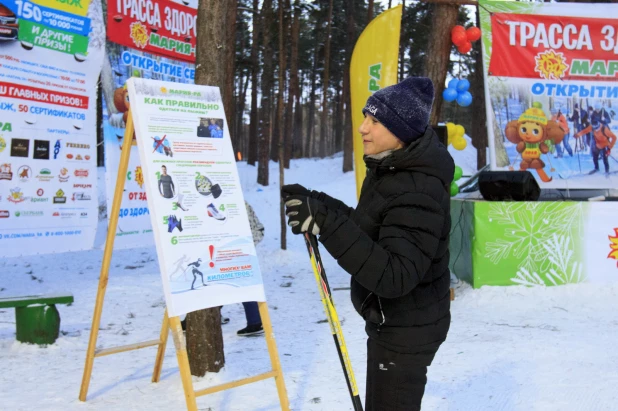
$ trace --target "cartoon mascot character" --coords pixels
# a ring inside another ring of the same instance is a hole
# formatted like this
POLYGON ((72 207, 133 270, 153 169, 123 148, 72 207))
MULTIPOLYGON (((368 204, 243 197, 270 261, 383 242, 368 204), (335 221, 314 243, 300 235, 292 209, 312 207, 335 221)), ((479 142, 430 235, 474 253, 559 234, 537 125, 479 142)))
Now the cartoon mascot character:
POLYGON ((549 182, 553 179, 548 176, 544 170, 545 164, 541 159, 541 154, 547 154, 550 150, 550 146, 561 143, 566 133, 556 121, 548 120, 542 109, 541 103, 535 102, 532 107, 528 109, 516 120, 510 121, 505 128, 505 134, 507 139, 516 145, 517 152, 521 154, 522 159, 520 165, 520 170, 535 169, 543 182, 549 182))

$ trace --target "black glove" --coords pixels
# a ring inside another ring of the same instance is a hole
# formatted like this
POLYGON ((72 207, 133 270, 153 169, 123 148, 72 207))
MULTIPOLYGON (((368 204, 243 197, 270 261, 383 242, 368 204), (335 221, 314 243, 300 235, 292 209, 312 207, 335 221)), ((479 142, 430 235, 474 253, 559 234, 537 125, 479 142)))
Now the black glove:
POLYGON ((305 195, 291 195, 286 198, 285 206, 288 219, 288 224, 292 229, 292 234, 299 234, 307 232, 318 236, 327 216, 328 210, 324 203, 305 195))
POLYGON ((282 186, 281 193, 282 198, 285 200, 289 197, 293 195, 298 195, 307 197, 311 196, 311 191, 299 184, 292 184, 290 185, 286 185, 282 186))

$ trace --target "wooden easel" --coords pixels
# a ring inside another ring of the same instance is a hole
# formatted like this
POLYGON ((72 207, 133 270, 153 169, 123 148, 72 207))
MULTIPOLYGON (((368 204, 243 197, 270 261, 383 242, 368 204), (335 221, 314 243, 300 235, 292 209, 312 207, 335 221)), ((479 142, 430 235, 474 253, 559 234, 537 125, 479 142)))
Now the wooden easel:
POLYGON ((133 119, 129 110, 126 126, 112 207, 109 213, 109 224, 101 270, 88 347, 79 398, 82 402, 86 400, 95 358, 154 346, 158 346, 152 378, 152 382, 159 382, 169 331, 171 331, 173 339, 188 411, 197 411, 196 397, 213 393, 274 377, 282 410, 289 411, 288 398, 273 331, 266 302, 258 302, 259 309, 271 362, 272 370, 261 374, 197 391, 193 388, 184 335, 179 317, 168 317, 166 309, 163 319, 159 339, 147 341, 121 346, 97 350, 96 346, 104 301, 109 275, 109 271, 124 187, 133 137, 134 129, 133 119))

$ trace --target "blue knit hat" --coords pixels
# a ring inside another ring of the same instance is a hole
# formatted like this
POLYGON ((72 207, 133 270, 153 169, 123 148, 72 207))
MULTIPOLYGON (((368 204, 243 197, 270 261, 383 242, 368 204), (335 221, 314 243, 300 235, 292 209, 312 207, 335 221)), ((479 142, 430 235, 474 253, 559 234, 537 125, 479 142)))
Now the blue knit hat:
POLYGON ((420 138, 425 132, 429 121, 434 95, 434 89, 432 81, 425 77, 409 77, 402 82, 379 90, 369 97, 363 110, 364 114, 371 114, 402 142, 408 144, 420 138))

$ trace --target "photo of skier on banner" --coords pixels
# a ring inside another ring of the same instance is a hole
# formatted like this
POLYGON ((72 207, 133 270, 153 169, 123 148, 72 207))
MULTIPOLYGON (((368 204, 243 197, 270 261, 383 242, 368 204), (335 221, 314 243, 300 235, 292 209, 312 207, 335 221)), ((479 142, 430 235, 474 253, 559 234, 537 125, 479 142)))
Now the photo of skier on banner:
POLYGON ((575 133, 574 139, 579 139, 584 135, 591 132, 593 133, 593 140, 591 144, 591 152, 594 168, 589 174, 594 174, 599 172, 599 156, 601 157, 605 168, 605 173, 609 176, 610 170, 608 158, 611 156, 611 151, 616 143, 617 137, 603 121, 601 117, 596 114, 592 116, 590 125, 576 134, 575 133))

